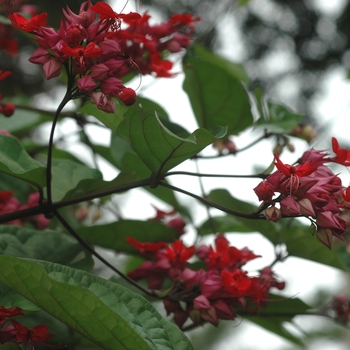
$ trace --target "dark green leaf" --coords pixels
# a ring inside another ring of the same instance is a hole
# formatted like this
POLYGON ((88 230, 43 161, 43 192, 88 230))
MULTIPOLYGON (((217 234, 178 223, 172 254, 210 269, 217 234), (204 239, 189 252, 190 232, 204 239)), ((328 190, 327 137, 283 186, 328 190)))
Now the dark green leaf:
POLYGON ((144 242, 156 242, 161 241, 170 242, 176 239, 178 236, 177 232, 173 229, 161 223, 156 221, 121 220, 116 222, 108 224, 83 227, 77 230, 78 234, 83 238, 90 243, 103 247, 126 253, 133 254, 137 253, 137 250, 128 243, 125 238, 128 237, 132 237, 137 240, 144 242))
MULTIPOLYGON (((118 128, 118 132, 128 140, 130 141, 132 148, 153 173, 159 177, 167 171, 172 168, 195 155, 207 146, 213 142, 216 138, 206 130, 202 129, 198 129, 187 138, 181 138, 173 134, 162 125, 158 117, 151 111, 145 110, 141 107, 136 106, 126 113, 123 121, 118 128)), ((216 136, 222 137, 224 133, 216 136)))
POLYGON ((35 187, 45 187, 46 182, 45 171, 45 167, 35 160, 29 156, 17 139, 13 137, 0 134, 0 171, 7 174, 21 179, 29 183, 35 187))
POLYGON ((189 341, 179 329, 162 318, 156 310, 142 297, 119 285, 90 274, 63 266, 44 262, 37 263, 8 256, 0 256, 0 263, 2 267, 0 271, 0 281, 6 284, 21 294, 35 304, 104 349, 113 350, 117 349, 138 350, 166 350, 170 349, 177 350, 188 350, 193 349, 189 341))
POLYGON ((198 45, 195 49, 195 55, 184 59, 184 65, 185 79, 183 87, 188 95, 199 126, 212 131, 219 126, 227 126, 228 130, 228 135, 235 135, 252 125, 253 119, 249 97, 241 81, 247 82, 247 77, 241 65, 235 64, 217 56, 198 45))
POLYGON ((22 350, 22 348, 18 345, 12 342, 8 342, 0 346, 0 349, 3 350, 22 350))

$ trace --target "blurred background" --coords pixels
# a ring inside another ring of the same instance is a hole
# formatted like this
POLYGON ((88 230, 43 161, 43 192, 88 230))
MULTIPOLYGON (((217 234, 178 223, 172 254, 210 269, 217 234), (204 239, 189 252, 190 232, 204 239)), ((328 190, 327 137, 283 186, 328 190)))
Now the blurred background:
MULTIPOLYGON (((191 12, 202 19, 197 27, 195 41, 232 61, 243 64, 251 81, 249 88, 261 87, 270 99, 288 106, 305 117, 304 124, 311 124, 319 136, 311 146, 320 149, 329 149, 331 136, 336 136, 344 148, 350 148, 349 130, 350 126, 350 16, 350 4, 348 0, 295 0, 291 1, 273 0, 131 0, 123 11, 148 11, 157 23, 175 13, 191 12)), ((195 349, 208 350, 290 350, 294 349, 341 350, 350 350, 350 331, 335 324, 330 320, 313 317, 301 316, 296 318, 293 332, 303 338, 305 346, 292 344, 264 330, 244 319, 238 319, 233 322, 222 322, 217 329, 210 325, 188 333, 195 349)), ((0 50, 0 69, 8 69, 15 72, 10 78, 0 82, 0 90, 5 97, 13 97, 22 92, 40 106, 56 106, 61 93, 57 79, 46 81, 41 68, 26 61, 37 46, 21 33, 15 32, 16 37, 20 43, 20 52, 16 57, 0 50)), ((349 282, 345 275, 326 267, 296 259, 290 259, 276 266, 276 273, 287 282, 288 289, 283 294, 291 297, 297 296, 316 308, 321 307, 330 302, 332 295, 349 292, 349 282)), ((173 79, 155 79, 144 77, 140 93, 155 100, 166 108, 173 121, 193 131, 196 125, 187 97, 181 90, 182 78, 180 61, 174 68, 180 73, 173 79)), ((68 5, 75 13, 83 1, 73 0, 32 0, 27 3, 37 5, 41 12, 48 12, 50 26, 57 27, 62 14, 61 8, 68 5)), ((273 260, 273 250, 270 244, 259 235, 237 236, 237 245, 248 246, 255 252, 265 256, 267 262, 273 260)), ((260 148, 261 155, 253 153, 243 156, 259 158, 262 166, 271 160, 271 144, 267 143, 260 148)), ((306 144, 295 141, 296 153, 288 155, 292 162, 297 159, 299 150, 305 149, 306 144)), ((110 1, 115 11, 121 12, 126 2, 120 0, 110 1)), ((250 135, 242 134, 235 142, 239 145, 248 144, 250 135)), ((61 132, 79 130, 75 122, 68 122, 61 132)), ((115 177, 114 170, 103 164, 106 168, 106 180, 115 177)), ((121 198, 126 214, 132 202, 126 198, 121 198)), ((77 139, 66 148, 77 149, 81 155, 77 139)), ((153 216, 151 209, 142 212, 145 217, 153 216)), ((344 185, 349 185, 349 174, 345 174, 344 185)), ((108 135, 99 135, 98 140, 108 139, 108 135)), ((225 172, 230 171, 225 164, 220 165, 225 172)), ((0 44, 7 34, 0 33, 0 44)), ((133 88, 138 85, 138 81, 132 81, 133 88)), ((236 161, 246 162, 237 156, 236 161)), ((45 138, 44 134, 36 136, 45 138)))

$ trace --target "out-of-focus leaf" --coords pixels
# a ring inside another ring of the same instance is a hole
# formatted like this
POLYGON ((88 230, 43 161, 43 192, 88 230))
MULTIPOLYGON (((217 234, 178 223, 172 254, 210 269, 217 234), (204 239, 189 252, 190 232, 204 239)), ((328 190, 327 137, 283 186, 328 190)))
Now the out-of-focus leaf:
POLYGON ((111 350, 119 349, 138 350, 189 350, 193 348, 184 333, 164 319, 160 315, 144 298, 119 285, 87 273, 60 265, 44 262, 36 262, 8 256, 0 256, 0 261, 2 268, 0 272, 0 281, 21 294, 35 304, 104 349, 111 350))
POLYGON ((27 182, 35 187, 45 187, 46 182, 45 171, 45 167, 41 164, 29 156, 17 139, 13 137, 0 134, 0 172, 2 172, 20 179, 27 182))
POLYGON ((130 254, 134 254, 139 252, 126 241, 126 237, 132 237, 137 240, 143 242, 157 242, 159 241, 170 242, 174 240, 179 236, 173 228, 169 227, 162 223, 155 221, 121 220, 116 222, 108 224, 83 227, 77 230, 78 234, 88 242, 99 246, 130 254))
POLYGON ((218 137, 222 137, 226 132, 221 129, 218 135, 214 136, 204 129, 198 129, 186 138, 181 138, 172 133, 162 125, 158 117, 151 112, 143 109, 142 107, 136 106, 128 111, 125 115, 123 121, 118 128, 118 132, 129 141, 133 149, 136 153, 152 172, 155 176, 159 177, 167 171, 186 160, 192 157, 214 141, 218 137))
POLYGON ((102 180, 102 174, 97 169, 93 169, 86 166, 80 163, 77 163, 67 159, 53 159, 52 166, 52 191, 53 197, 55 201, 61 200, 68 192, 76 187, 79 183, 81 181, 88 179, 93 179, 102 180))
POLYGON ((199 126, 212 131, 219 126, 227 126, 228 130, 228 135, 235 135, 252 125, 253 119, 249 97, 241 81, 247 82, 247 77, 242 66, 228 61, 214 54, 199 46, 195 46, 194 55, 188 55, 185 59, 183 64, 185 75, 185 80, 183 86, 184 90, 188 95, 199 126))
POLYGON ((282 105, 273 103, 271 102, 267 102, 268 111, 267 120, 263 117, 260 118, 255 125, 257 127, 262 127, 270 132, 277 133, 287 133, 295 127, 303 120, 304 116, 293 112, 288 108, 282 105))
MULTIPOLYGON (((278 335, 296 344, 302 345, 301 339, 292 334, 288 329, 284 327, 283 323, 291 321, 295 315, 303 314, 312 307, 310 307, 298 298, 293 298, 293 299, 270 295, 268 304, 261 307, 257 316, 245 315, 245 318, 257 324, 265 329, 278 335)), ((239 310, 237 310, 238 314, 239 310)))

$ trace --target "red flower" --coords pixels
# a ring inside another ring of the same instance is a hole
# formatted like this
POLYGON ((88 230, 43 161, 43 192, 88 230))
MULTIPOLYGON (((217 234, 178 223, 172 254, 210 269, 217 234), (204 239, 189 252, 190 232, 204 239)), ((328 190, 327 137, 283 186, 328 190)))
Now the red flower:
POLYGON ((97 2, 97 3, 89 8, 93 10, 93 11, 99 14, 99 16, 100 20, 104 20, 115 19, 119 17, 119 16, 111 7, 111 6, 104 2, 97 2))
POLYGON ((187 260, 191 258, 193 255, 195 247, 193 246, 187 248, 180 240, 176 240, 176 241, 172 243, 171 247, 167 246, 166 245, 167 256, 169 260, 173 263, 187 263, 187 260))
POLYGON ((162 242, 153 243, 145 242, 141 242, 131 237, 126 237, 126 241, 140 252, 142 255, 151 254, 157 253, 160 249, 166 247, 166 243, 162 242))
MULTIPOLYGON (((4 306, 0 306, 0 318, 4 318, 17 316, 22 315, 22 316, 24 315, 21 308, 18 307, 14 308, 5 308, 4 306)), ((9 190, 8 192, 10 192, 9 190)))
POLYGON ((311 174, 316 170, 317 170, 317 167, 313 166, 312 167, 310 162, 306 162, 306 163, 294 166, 282 163, 277 154, 273 154, 276 160, 276 162, 274 163, 278 170, 290 178, 293 174, 294 175, 300 178, 300 177, 307 176, 311 174))
POLYGON ((48 325, 40 325, 36 326, 33 328, 28 328, 25 326, 14 320, 10 320, 16 329, 16 340, 21 342, 25 342, 32 343, 32 342, 45 345, 45 341, 53 337, 54 335, 55 334, 46 333, 49 327, 48 325))
POLYGON ((329 159, 332 161, 341 164, 345 166, 350 166, 350 150, 342 149, 341 149, 337 140, 334 136, 332 139, 332 149, 336 156, 332 158, 329 159))
POLYGON ((3 80, 12 75, 12 72, 7 70, 8 71, 4 71, 0 70, 0 80, 3 80))
POLYGON ((46 12, 40 14, 33 17, 29 20, 25 17, 18 13, 13 13, 8 16, 14 27, 29 33, 32 33, 44 26, 46 26, 47 20, 46 21, 47 16, 46 12))

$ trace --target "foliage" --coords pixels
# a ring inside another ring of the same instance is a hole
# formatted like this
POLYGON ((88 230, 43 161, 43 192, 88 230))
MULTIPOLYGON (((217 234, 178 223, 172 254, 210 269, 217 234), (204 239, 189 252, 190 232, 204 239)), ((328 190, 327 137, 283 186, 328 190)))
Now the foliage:
MULTIPOLYGON (((15 99, 2 95, 0 103, 0 241, 0 344, 6 349, 18 349, 22 343, 29 347, 88 346, 105 349, 193 349, 186 332, 206 324, 216 326, 225 319, 230 321, 242 316, 294 344, 303 345, 303 339, 288 331, 284 324, 293 322, 296 315, 330 317, 344 325, 350 320, 349 301, 345 296, 336 296, 332 302, 317 311, 298 298, 273 294, 284 289, 286 283, 274 271, 274 266, 290 257, 297 257, 345 271, 349 271, 348 234, 350 191, 330 168, 332 162, 345 167, 350 166, 350 151, 341 147, 334 137, 331 142, 333 153, 312 149, 300 154, 292 165, 283 162, 282 150, 291 148, 295 138, 310 141, 315 135, 311 127, 303 124, 303 116, 278 103, 268 101, 261 90, 249 91, 250 81, 243 66, 231 62, 192 42, 195 26, 200 19, 188 13, 174 15, 159 25, 150 24, 148 13, 117 13, 107 3, 86 1, 75 12, 65 6, 59 30, 47 26, 47 15, 19 1, 1 1, 4 12, 0 26, 8 35, 8 39, 0 42, 0 48, 9 55, 20 54, 14 29, 38 45, 28 60, 41 68, 46 79, 65 87, 66 91, 54 112, 40 108, 20 91, 15 99), (149 74, 156 79, 174 77, 173 54, 181 54, 185 79, 183 88, 191 104, 198 128, 192 132, 172 121, 161 105, 141 96, 128 86, 130 79, 149 74), (230 173, 226 175, 215 172, 215 159, 234 156, 256 147, 267 138, 275 146, 270 156, 275 158, 264 171, 248 174, 230 173), (275 260, 254 273, 248 271, 245 264, 261 256, 247 248, 238 249, 230 242, 236 233, 257 233, 268 240, 276 252, 275 260), (255 204, 237 199, 235 191, 229 192, 220 185, 206 194, 201 177, 228 178, 257 180, 255 204), (133 189, 145 189, 164 209, 154 207, 155 215, 147 218, 136 209, 133 217, 126 217, 116 204, 125 193, 136 205, 139 200, 133 189), (79 141, 93 156, 94 165, 61 146, 69 136, 56 137, 57 131, 68 119, 79 126, 79 141), (201 190, 188 190, 174 185, 172 179, 177 175, 197 177, 201 190), (207 207, 207 218, 197 217, 195 209, 187 205, 178 194, 189 196, 207 207), (107 146, 100 145, 87 131, 91 126, 109 131, 110 139, 107 146), (184 165, 213 161, 211 174, 182 171, 184 165), (107 182, 99 166, 100 158, 106 160, 119 175, 107 182), (233 140, 243 133, 249 134, 253 142, 239 149, 233 140), (97 261, 117 275, 108 280, 98 275, 97 261), (51 130, 48 141, 37 137, 47 124, 51 130), (108 260, 108 250, 118 257, 116 264, 108 260), (213 145, 215 151, 207 152, 208 145, 213 145)), ((11 71, 0 71, 0 80, 10 79, 11 71)))

